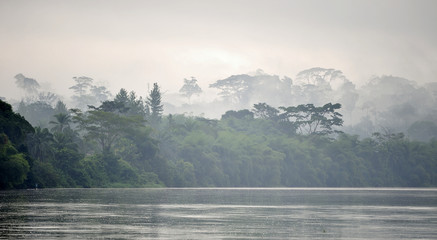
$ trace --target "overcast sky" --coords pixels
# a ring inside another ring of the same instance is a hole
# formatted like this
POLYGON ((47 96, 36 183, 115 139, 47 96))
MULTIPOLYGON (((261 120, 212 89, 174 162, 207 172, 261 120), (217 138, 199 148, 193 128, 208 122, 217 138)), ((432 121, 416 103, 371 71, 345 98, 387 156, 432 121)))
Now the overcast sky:
POLYGON ((60 94, 71 94, 72 76, 86 76, 107 84, 113 93, 122 87, 135 91, 140 95, 146 95, 147 83, 158 82, 164 91, 177 92, 185 79, 195 75, 202 88, 207 88, 208 84, 231 75, 252 72, 260 68, 267 73, 294 78, 299 71, 314 67, 335 68, 343 71, 350 80, 359 85, 374 75, 393 75, 407 78, 421 83, 437 81, 437 0, 400 0, 290 1, 249 0, 187 1, 138 1, 124 0, 78 1, 44 0, 38 1, 0 0, 0 96, 19 99, 14 77, 18 72, 35 79, 45 87, 60 94))

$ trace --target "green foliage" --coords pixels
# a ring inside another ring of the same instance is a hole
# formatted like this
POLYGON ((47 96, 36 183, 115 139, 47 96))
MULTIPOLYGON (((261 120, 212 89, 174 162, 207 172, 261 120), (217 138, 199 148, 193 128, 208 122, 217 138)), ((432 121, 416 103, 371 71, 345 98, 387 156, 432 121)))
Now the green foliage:
POLYGON ((230 118, 245 119, 249 120, 254 118, 254 113, 246 109, 244 110, 235 111, 233 110, 228 111, 223 115, 222 116, 222 120, 225 119, 230 118))
POLYGON ((34 130, 32 126, 25 119, 25 118, 20 115, 13 112, 11 105, 1 100, 0 101, 0 133, 5 133, 14 145, 19 148, 25 144, 26 137, 28 133, 32 133, 34 130))
POLYGON ((136 115, 146 117, 148 114, 145 107, 143 99, 141 97, 137 97, 135 92, 131 91, 129 94, 126 90, 122 88, 116 96, 113 102, 117 105, 118 105, 121 110, 120 112, 124 114, 125 115, 132 116, 136 115))
POLYGON ((27 156, 26 139, 26 135, 32 133, 33 129, 29 123, 21 116, 13 112, 11 105, 1 100, 0 101, 0 189, 11 188, 20 186, 27 179, 27 175, 30 169, 30 165, 27 156))
MULTIPOLYGON (((63 112, 57 113, 50 122, 51 130, 39 127, 33 129, 20 115, 14 115, 8 105, 2 105, 2 126, 0 153, 1 188, 32 187, 36 184, 40 187, 240 187, 420 187, 437 186, 437 140, 417 142, 406 138, 404 134, 387 131, 373 134, 371 138, 360 139, 358 135, 347 135, 336 130, 342 123, 341 115, 337 112, 342 105, 329 103, 319 107, 309 104, 276 109, 264 103, 255 104, 253 110, 229 110, 218 120, 181 115, 170 115, 149 125, 143 118, 148 116, 140 98, 122 89, 113 101, 105 101, 98 107, 90 106, 88 111, 73 110, 73 115, 63 112), (21 144, 21 148, 29 150, 30 159, 24 151, 19 152, 16 144, 21 144), (13 134, 10 142, 7 133, 13 134)), ((432 124, 419 124, 419 128, 432 129, 432 124)), ((154 111, 149 97, 149 107, 154 111)))
POLYGON ((56 120, 54 121, 50 121, 49 124, 53 125, 52 129, 51 130, 55 132, 63 132, 65 129, 70 127, 71 119, 70 115, 66 113, 61 113, 63 112, 54 115, 54 116, 56 120))
POLYGON ((30 184, 29 188, 30 187, 34 187, 37 186, 41 188, 56 187, 67 187, 68 185, 63 175, 64 175, 61 170, 56 168, 51 164, 47 162, 36 161, 32 167, 32 174, 33 178, 32 180, 34 184, 30 184))
POLYGON ((52 120, 52 117, 55 113, 55 111, 51 105, 45 102, 41 101, 32 102, 27 104, 22 101, 19 105, 18 110, 17 108, 17 113, 21 114, 26 120, 34 126, 44 127, 48 127, 48 123, 52 120))
POLYGON ((281 118, 288 122, 291 122, 293 126, 297 129, 300 134, 309 134, 307 135, 318 134, 323 135, 330 134, 336 132, 332 127, 338 126, 342 126, 343 122, 341 114, 336 111, 341 108, 341 104, 337 103, 337 104, 328 103, 321 107, 316 107, 312 104, 303 104, 296 107, 281 107, 280 109, 285 112, 281 114, 281 118))
POLYGON ((59 100, 56 104, 55 109, 55 114, 68 114, 68 110, 67 107, 64 102, 60 101, 59 100))
POLYGON ((192 163, 183 161, 184 160, 180 160, 176 162, 175 170, 175 174, 174 185, 177 187, 184 187, 197 186, 194 167, 192 163))
POLYGON ((147 104, 150 109, 150 115, 151 113, 150 119, 153 125, 159 122, 160 122, 163 112, 163 106, 161 102, 161 94, 160 89, 157 83, 153 83, 153 88, 150 92, 148 97, 147 98, 147 104))
POLYGON ((23 183, 27 177, 27 173, 29 172, 29 164, 23 153, 20 153, 13 147, 6 134, 0 132, 0 189, 11 188, 19 185, 23 183))
POLYGON ((53 150, 51 144, 53 141, 53 135, 49 132, 47 128, 41 129, 40 127, 36 127, 35 132, 29 135, 28 138, 28 146, 30 155, 35 159, 40 161, 44 161, 52 157, 53 155, 53 150))
POLYGON ((276 109, 272 107, 265 103, 257 103, 259 104, 254 104, 254 109, 253 111, 255 116, 262 119, 267 119, 276 121, 278 118, 279 110, 276 109))
POLYGON ((133 116, 131 117, 127 117, 116 113, 114 108, 111 107, 109 112, 104 102, 101 107, 89 111, 84 114, 77 112, 74 118, 79 125, 80 130, 84 131, 85 140, 97 142, 103 153, 111 153, 113 144, 131 129, 140 126, 143 121, 142 117, 133 116))

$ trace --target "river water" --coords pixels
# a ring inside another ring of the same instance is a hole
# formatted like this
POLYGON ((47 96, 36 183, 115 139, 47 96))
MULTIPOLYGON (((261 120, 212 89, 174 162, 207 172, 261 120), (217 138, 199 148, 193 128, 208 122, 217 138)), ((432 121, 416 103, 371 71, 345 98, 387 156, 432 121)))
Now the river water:
POLYGON ((203 188, 201 189, 49 189, 0 191, 0 238, 7 239, 132 239, 385 239, 437 239, 437 189, 328 189, 324 188, 260 189, 240 189, 203 188))

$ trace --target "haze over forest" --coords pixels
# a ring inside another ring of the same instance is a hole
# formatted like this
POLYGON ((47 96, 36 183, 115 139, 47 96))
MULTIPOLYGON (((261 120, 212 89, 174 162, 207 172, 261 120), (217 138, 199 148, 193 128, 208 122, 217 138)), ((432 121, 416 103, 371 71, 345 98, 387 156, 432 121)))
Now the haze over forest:
POLYGON ((338 69, 359 88, 375 76, 392 75, 408 79, 421 84, 435 82, 437 57, 436 2, 432 0, 393 0, 349 1, 341 0, 321 1, 317 0, 301 1, 192 1, 117 1, 56 1, 52 0, 28 1, 5 0, 0 2, 0 44, 2 51, 0 58, 0 96, 19 101, 25 95, 16 90, 13 77, 19 73, 36 80, 47 90, 69 98, 73 93, 65 86, 70 86, 72 77, 88 76, 105 86, 114 94, 122 87, 139 93, 147 91, 147 86, 155 82, 159 83, 164 92, 174 93, 178 91, 184 78, 196 77, 205 92, 210 84, 233 75, 246 74, 262 68, 268 74, 294 78, 301 71, 315 67, 338 69))
MULTIPOLYGON (((204 90, 199 86, 196 78, 192 77, 180 82, 180 90, 176 93, 163 93, 164 114, 184 114, 188 116, 197 116, 218 119, 228 110, 253 109, 254 104, 261 103, 266 103, 274 107, 295 106, 309 103, 319 106, 329 103, 340 103, 342 107, 341 112, 344 122, 342 131, 364 137, 370 137, 372 133, 380 131, 395 132, 404 132, 415 140, 429 140, 437 135, 437 131, 434 126, 437 121, 437 83, 420 84, 404 78, 392 76, 381 76, 370 79, 367 84, 357 88, 340 70, 319 68, 311 68, 298 73, 294 79, 265 73, 260 69, 249 74, 243 74, 233 75, 217 81, 204 90), (421 124, 428 125, 427 129, 414 130, 421 124), (216 90, 217 94, 211 95, 210 89, 216 90), (208 96, 210 101, 204 101, 208 96)), ((44 90, 37 80, 28 77, 18 73, 15 77, 16 88, 20 89, 26 95, 21 101, 21 110, 19 102, 12 102, 16 110, 35 126, 46 127, 52 115, 34 104, 43 103, 53 110, 58 100, 64 101, 69 108, 76 108, 86 111, 89 105, 98 106, 104 101, 111 100, 115 95, 104 86, 96 84, 94 79, 83 76, 72 79, 69 88, 74 94, 69 98, 44 90), (89 81, 88 85, 82 86, 79 93, 77 88, 78 82, 82 79, 89 81), (47 121, 41 121, 41 116, 46 116, 47 121)), ((145 99, 150 89, 140 92, 128 90, 145 99)))
POLYGON ((43 187, 220 186, 256 187, 299 186, 437 186, 437 28, 437 2, 430 0, 345 1, 341 0, 321 1, 135 1, 7 1, 0 1, 0 25, 2 53, 0 57, 0 141, 0 188, 26 188, 38 184, 43 187))

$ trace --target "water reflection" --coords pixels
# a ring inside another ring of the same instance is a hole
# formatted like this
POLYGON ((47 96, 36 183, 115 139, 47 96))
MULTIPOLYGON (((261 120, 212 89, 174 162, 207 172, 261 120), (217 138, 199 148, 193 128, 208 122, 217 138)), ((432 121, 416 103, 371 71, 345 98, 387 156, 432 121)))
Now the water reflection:
POLYGON ((437 189, 237 189, 45 189, 41 190, 0 191, 0 238, 22 238, 43 239, 66 238, 80 239, 99 238, 132 239, 403 239, 434 239, 437 234, 437 189))

